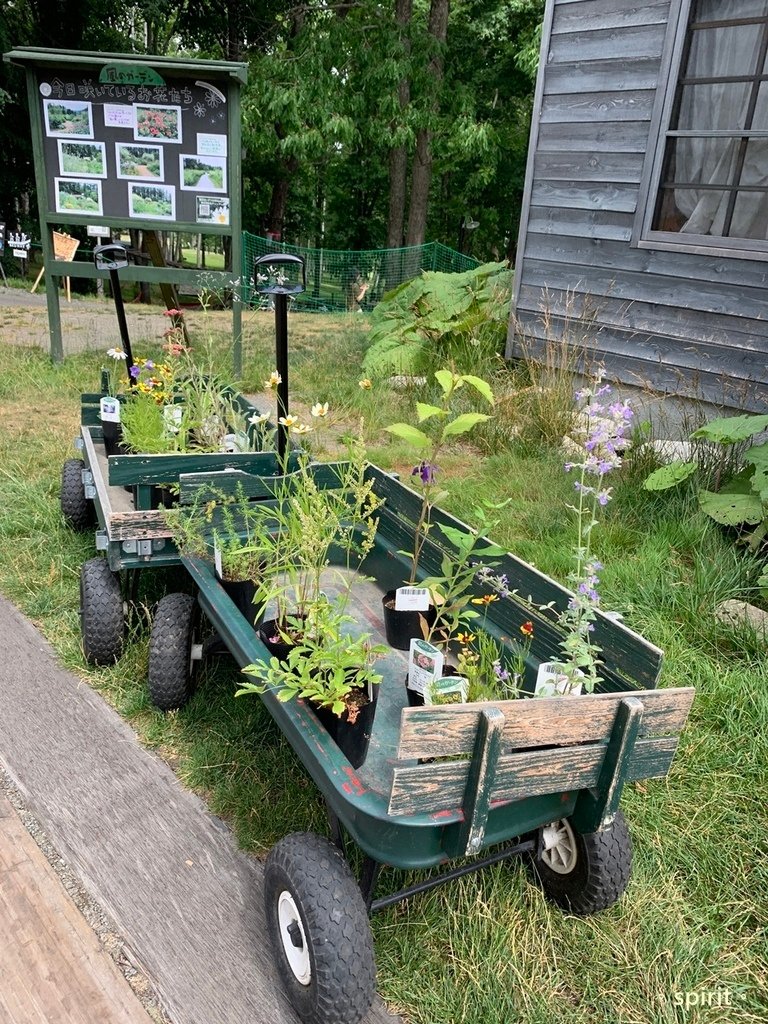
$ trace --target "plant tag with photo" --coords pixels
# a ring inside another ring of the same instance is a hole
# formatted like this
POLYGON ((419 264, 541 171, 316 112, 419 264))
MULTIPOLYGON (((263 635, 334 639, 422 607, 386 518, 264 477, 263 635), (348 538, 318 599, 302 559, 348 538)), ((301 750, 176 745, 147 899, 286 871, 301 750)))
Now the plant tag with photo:
POLYGON ((215 573, 219 580, 223 579, 222 572, 222 557, 221 550, 217 542, 214 542, 214 559, 215 573))
POLYGON ((429 609, 430 603, 430 592, 428 588, 408 587, 401 587, 396 590, 395 597, 395 611, 425 611, 429 609))
POLYGON ((408 681, 408 688, 423 695, 429 691, 435 680, 442 676, 444 656, 439 649, 423 640, 413 638, 410 642, 410 647, 408 681))
POLYGON ((468 692, 468 682, 466 678, 455 676, 444 676, 434 681, 431 686, 424 691, 424 705, 440 705, 466 703, 468 692))
POLYGON ((120 408, 120 403, 118 399, 108 396, 103 396, 100 401, 100 417, 102 421, 119 423, 121 421, 120 408))

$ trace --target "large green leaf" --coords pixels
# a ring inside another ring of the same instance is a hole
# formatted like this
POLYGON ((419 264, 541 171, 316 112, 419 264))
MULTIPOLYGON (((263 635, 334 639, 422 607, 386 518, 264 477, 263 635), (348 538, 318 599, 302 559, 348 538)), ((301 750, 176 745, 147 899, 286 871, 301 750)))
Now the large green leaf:
POLYGON ((464 413, 445 425, 443 432, 443 437, 454 436, 460 435, 466 433, 472 429, 477 425, 490 419, 489 415, 478 413, 464 413))
POLYGON ((443 416, 447 415, 446 411, 439 407, 418 401, 417 400, 416 405, 418 420, 421 423, 434 416, 443 416))
POLYGON ((701 439, 724 444, 732 444, 746 440, 755 435, 768 429, 768 415, 743 415, 716 419, 706 424, 691 434, 691 439, 701 439))
POLYGON ((752 525, 760 523, 764 517, 762 504, 758 496, 754 494, 733 493, 725 491, 717 493, 702 490, 699 494, 699 504, 703 511, 721 525, 736 526, 746 523, 752 525))
POLYGON ((464 374, 462 380, 471 385, 474 389, 478 391, 481 395, 490 405, 494 405, 494 396, 490 384, 481 378, 474 375, 464 374))
POLYGON ((659 468, 651 473, 642 484, 645 489, 651 491, 661 491, 676 486, 691 476, 697 470, 697 462, 674 461, 659 468))
POLYGON ((427 448, 432 444, 431 439, 425 434, 412 425, 404 423, 396 423, 384 428, 389 432, 401 438, 415 447, 420 448, 427 448))
POLYGON ((382 376, 386 374, 417 374, 421 370, 424 358, 424 342, 403 342, 396 338, 383 338, 369 349, 363 361, 363 366, 365 373, 371 376, 382 376))

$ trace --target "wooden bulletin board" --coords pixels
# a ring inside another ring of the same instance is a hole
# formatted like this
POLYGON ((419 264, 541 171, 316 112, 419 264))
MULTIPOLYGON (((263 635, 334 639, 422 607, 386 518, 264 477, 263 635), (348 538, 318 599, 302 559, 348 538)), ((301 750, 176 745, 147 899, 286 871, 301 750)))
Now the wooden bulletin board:
MULTIPOLYGON (((105 223, 111 228, 133 228, 230 235, 233 272, 239 274, 242 244, 240 159, 241 153, 240 89, 247 76, 246 64, 119 54, 99 54, 24 47, 5 54, 4 60, 25 66, 46 279, 64 276, 90 277, 105 276, 89 262, 70 262, 53 247, 53 227, 105 223)), ((158 266, 125 268, 120 280, 179 284, 194 288, 200 284, 201 271, 158 266)), ((240 374, 241 304, 230 273, 205 271, 205 286, 233 291, 234 373, 240 374)), ((52 358, 63 358, 58 300, 58 279, 47 289, 52 358)))

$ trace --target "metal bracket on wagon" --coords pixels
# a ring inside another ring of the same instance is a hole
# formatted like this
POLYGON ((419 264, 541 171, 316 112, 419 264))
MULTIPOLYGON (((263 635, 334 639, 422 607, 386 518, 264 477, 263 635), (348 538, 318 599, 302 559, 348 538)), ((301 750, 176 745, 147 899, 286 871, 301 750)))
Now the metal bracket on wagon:
POLYGON ((121 545, 122 551, 127 554, 134 554, 143 557, 149 558, 155 552, 161 551, 165 548, 166 542, 164 538, 154 538, 156 539, 128 540, 122 540, 121 545))

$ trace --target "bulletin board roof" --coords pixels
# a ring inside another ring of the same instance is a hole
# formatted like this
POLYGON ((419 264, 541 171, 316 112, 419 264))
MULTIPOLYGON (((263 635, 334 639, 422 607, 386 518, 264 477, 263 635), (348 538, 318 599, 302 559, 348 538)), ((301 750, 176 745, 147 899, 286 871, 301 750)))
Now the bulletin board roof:
POLYGON ((70 52, 46 48, 32 47, 19 47, 4 54, 4 61, 29 66, 58 65, 69 65, 82 68, 95 67, 116 62, 131 64, 145 64, 172 72, 204 72, 230 76, 245 85, 247 79, 248 67, 246 63, 193 59, 187 60, 175 58, 131 53, 113 53, 78 51, 70 52))

